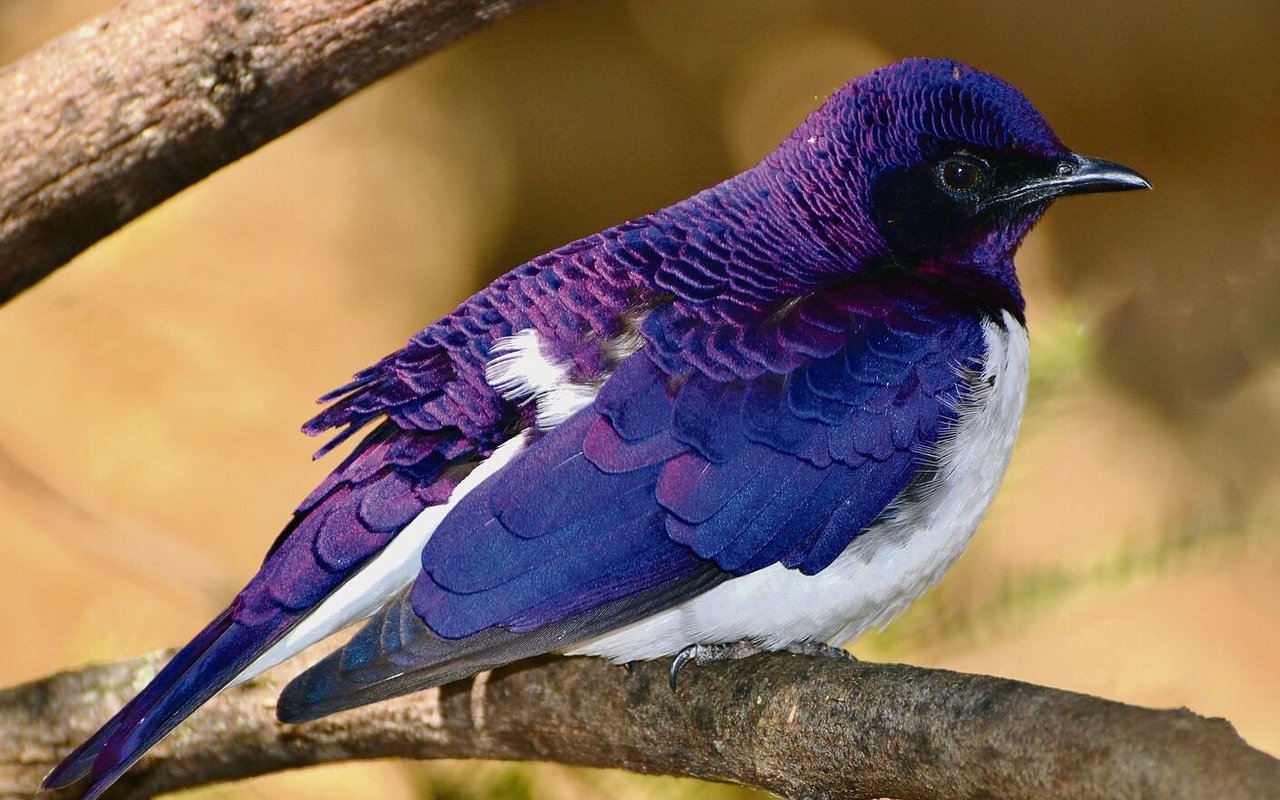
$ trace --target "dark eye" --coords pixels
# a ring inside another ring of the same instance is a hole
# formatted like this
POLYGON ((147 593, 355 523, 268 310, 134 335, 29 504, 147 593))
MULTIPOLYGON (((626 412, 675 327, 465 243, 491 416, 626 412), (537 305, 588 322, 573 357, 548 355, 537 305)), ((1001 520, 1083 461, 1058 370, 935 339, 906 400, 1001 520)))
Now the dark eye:
POLYGON ((978 186, 986 176, 985 164, 975 158, 963 156, 954 156, 941 161, 937 168, 937 177, 943 188, 956 193, 968 193, 978 186))

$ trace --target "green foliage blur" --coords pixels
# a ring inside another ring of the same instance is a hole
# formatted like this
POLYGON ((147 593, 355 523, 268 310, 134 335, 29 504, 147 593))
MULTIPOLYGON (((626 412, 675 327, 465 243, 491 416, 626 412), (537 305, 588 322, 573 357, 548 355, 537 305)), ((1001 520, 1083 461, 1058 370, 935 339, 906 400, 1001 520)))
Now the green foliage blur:
MULTIPOLYGON (((751 165, 845 80, 905 55, 950 55, 1008 79, 1029 95, 1071 147, 1139 168, 1157 191, 1062 201, 1039 226, 1018 257, 1029 303, 1034 365, 1029 411, 1009 475, 983 530, 947 578, 889 628, 854 645, 857 656, 997 674, 1153 706, 1179 706, 1230 719, 1253 745, 1280 755, 1280 536, 1280 146, 1279 4, 1267 3, 852 3, 835 0, 548 0, 392 78, 196 186, 86 254, 0 311, 0 630, 7 643, 0 686, 92 660, 120 658, 187 640, 246 580, 296 502, 337 462, 308 460, 317 444, 296 433, 313 399, 387 352, 501 272, 554 246, 684 197, 751 165)), ((204 798, 734 798, 752 793, 690 781, 556 766, 458 763, 332 766, 192 792, 204 798)), ((109 0, 0 0, 0 61, 5 63, 110 6, 109 0)))

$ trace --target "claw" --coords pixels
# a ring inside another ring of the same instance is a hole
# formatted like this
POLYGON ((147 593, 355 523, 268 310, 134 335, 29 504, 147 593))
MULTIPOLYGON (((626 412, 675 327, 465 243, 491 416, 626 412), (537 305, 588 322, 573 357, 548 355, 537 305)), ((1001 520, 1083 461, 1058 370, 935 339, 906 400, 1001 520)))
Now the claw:
POLYGON ((678 653, 674 658, 671 664, 669 672, 669 685, 672 692, 676 692, 679 672, 689 662, 697 658, 699 649, 699 645, 690 645, 678 653))
MULTIPOLYGON (((690 662, 695 662, 700 665, 721 661, 741 659, 765 651, 763 647, 754 641, 745 640, 736 642, 705 645, 694 644, 686 647, 673 657, 669 672, 669 687, 676 692, 679 672, 690 662)), ((854 657, 846 651, 823 642, 809 641, 800 641, 787 645, 784 649, 788 652, 801 655, 847 661, 856 661, 854 657)), ((631 663, 624 665, 631 672, 631 663)))
POLYGON ((759 643, 749 640, 735 642, 712 644, 694 644, 683 649, 673 659, 669 674, 669 681, 672 691, 676 689, 678 675, 681 669, 692 660, 700 665, 722 661, 739 660, 765 651, 759 643))

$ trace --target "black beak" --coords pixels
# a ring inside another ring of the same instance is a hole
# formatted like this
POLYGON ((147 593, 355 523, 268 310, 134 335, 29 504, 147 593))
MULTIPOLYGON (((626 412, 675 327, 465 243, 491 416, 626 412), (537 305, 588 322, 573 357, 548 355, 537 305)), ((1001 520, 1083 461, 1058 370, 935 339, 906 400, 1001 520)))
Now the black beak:
POLYGON ((1060 162, 1057 168, 1057 174, 1041 185, 1055 188, 1058 195, 1105 192, 1152 188, 1150 183, 1139 173, 1129 168, 1113 162, 1077 155, 1060 162))
POLYGON ((1056 162, 1051 174, 1031 177, 1024 182, 993 198, 993 202, 1010 203, 1016 206, 1021 206, 1048 201, 1065 195, 1121 191, 1152 188, 1150 183, 1139 173, 1127 167, 1109 161, 1073 154, 1056 162))

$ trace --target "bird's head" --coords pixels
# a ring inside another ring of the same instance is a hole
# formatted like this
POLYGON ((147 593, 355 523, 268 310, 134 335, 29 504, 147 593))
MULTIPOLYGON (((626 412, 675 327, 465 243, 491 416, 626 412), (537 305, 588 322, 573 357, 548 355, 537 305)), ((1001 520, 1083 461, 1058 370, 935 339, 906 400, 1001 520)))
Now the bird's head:
POLYGON ((809 217, 828 239, 864 266, 869 262, 890 262, 913 269, 991 272, 992 276, 1012 283, 1011 256, 1025 235, 1053 199, 1070 194, 1150 188, 1144 177, 1126 167, 1074 153, 1062 144, 1042 116, 1022 94, 1004 81, 953 61, 917 58, 896 63, 848 83, 811 116, 776 154, 792 178, 792 195, 809 207, 809 217))

